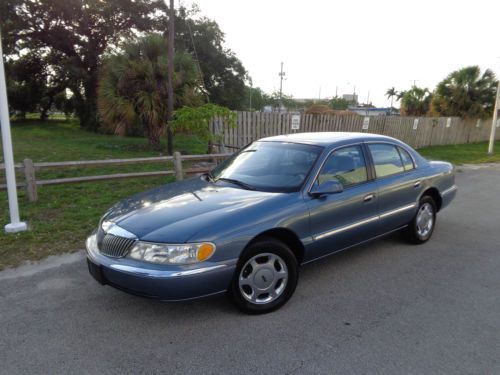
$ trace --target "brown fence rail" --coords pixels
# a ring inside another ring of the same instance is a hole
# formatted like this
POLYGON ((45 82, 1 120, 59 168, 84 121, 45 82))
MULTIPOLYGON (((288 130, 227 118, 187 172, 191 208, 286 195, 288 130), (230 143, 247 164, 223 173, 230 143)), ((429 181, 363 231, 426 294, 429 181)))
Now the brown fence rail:
MULTIPOLYGON (((49 162, 34 163, 31 159, 26 159, 21 163, 15 164, 15 168, 24 172, 24 182, 18 183, 17 187, 26 188, 28 199, 33 202, 38 200, 37 186, 64 184, 106 180, 158 176, 175 175, 176 180, 182 180, 184 175, 208 172, 211 166, 183 169, 183 161, 198 161, 209 160, 211 164, 216 163, 221 159, 229 157, 231 153, 226 153, 195 155, 185 155, 175 152, 173 156, 126 159, 93 160, 79 161, 49 162), (122 173, 103 175, 63 178, 40 180, 36 178, 36 171, 43 169, 59 169, 75 167, 85 167, 108 166, 140 164, 158 163, 173 162, 174 169, 161 171, 122 173)), ((4 190, 8 187, 4 184, 0 184, 0 190, 4 190)), ((4 164, 0 164, 0 170, 6 169, 4 164)))
MULTIPOLYGON (((241 147, 257 139, 270 136, 300 132, 365 132, 386 135, 399 139, 415 148, 438 145, 473 143, 489 140, 491 125, 491 119, 463 119, 455 117, 441 117, 437 118, 423 117, 375 116, 368 117, 356 115, 322 115, 281 113, 245 112, 237 112, 237 126, 233 128, 226 126, 221 118, 214 119, 211 124, 211 131, 218 136, 220 140, 219 151, 224 152, 226 147, 241 147), (292 129, 292 116, 300 116, 299 123, 299 129, 292 129)), ((497 139, 500 139, 500 131, 497 131, 497 139)))

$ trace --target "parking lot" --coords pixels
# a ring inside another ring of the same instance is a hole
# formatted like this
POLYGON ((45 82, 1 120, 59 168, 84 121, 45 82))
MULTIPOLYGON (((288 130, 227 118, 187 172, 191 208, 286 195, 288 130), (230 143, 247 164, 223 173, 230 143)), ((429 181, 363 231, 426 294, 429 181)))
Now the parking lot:
POLYGON ((236 311, 224 296, 201 301, 181 303, 164 303, 128 295, 108 287, 101 287, 88 275, 83 252, 48 260, 36 265, 0 272, 0 374, 140 373, 191 374, 271 374, 500 374, 500 180, 500 165, 482 168, 465 168, 457 174, 458 195, 451 206, 438 215, 438 223, 432 240, 423 246, 409 245, 394 235, 308 265, 301 270, 298 288, 292 300, 280 310, 264 316, 248 316, 236 311))

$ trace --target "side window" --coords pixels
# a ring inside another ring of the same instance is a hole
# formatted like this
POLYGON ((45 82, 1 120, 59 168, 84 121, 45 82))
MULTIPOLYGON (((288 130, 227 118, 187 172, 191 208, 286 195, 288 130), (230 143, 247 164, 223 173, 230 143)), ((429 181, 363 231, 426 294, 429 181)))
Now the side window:
POLYGON ((360 146, 351 146, 342 148, 332 153, 326 161, 318 177, 318 184, 321 184, 326 181, 336 179, 346 187, 361 183, 367 181, 367 172, 366 165, 362 150, 360 146))
POLYGON ((378 178, 383 177, 403 172, 405 170, 399 153, 396 146, 388 144, 369 144, 368 146, 371 153, 374 164, 376 175, 378 178))
POLYGON ((405 170, 407 171, 411 170, 415 168, 413 161, 413 160, 408 152, 404 149, 400 147, 398 147, 400 154, 404 167, 405 170))

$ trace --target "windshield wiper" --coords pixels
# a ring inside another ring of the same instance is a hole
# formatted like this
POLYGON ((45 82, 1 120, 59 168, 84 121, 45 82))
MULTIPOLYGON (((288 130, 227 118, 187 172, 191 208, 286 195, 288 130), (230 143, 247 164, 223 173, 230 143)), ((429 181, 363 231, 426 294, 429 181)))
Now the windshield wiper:
POLYGON ((222 181, 223 181, 231 183, 239 186, 245 188, 243 189, 252 190, 256 190, 256 188, 255 187, 251 185, 235 179, 225 178, 218 178, 213 182, 222 181))

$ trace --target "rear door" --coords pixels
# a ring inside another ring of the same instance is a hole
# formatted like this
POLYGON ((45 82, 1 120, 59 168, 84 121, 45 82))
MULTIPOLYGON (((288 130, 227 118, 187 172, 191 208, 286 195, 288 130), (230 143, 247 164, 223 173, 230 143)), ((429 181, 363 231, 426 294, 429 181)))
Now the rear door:
POLYGON ((382 231, 387 232, 405 225, 409 223, 415 214, 417 200, 422 188, 414 162, 409 152, 399 145, 387 142, 369 142, 367 146, 372 160, 378 188, 378 195, 380 214, 380 222, 382 231))
POLYGON ((374 180, 367 162, 367 155, 361 144, 357 144, 339 148, 333 151, 324 162, 313 184, 320 184, 335 178, 343 184, 344 190, 339 193, 331 194, 316 198, 307 195, 306 200, 310 213, 311 230, 313 241, 308 252, 308 257, 307 261, 350 246, 368 239, 379 233, 377 184, 374 180))

